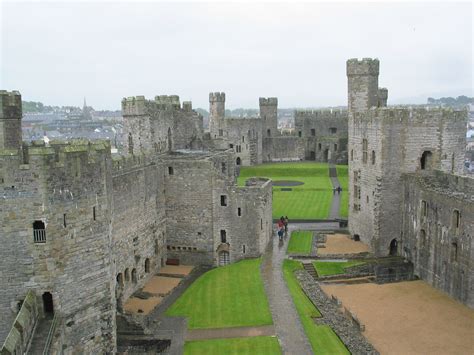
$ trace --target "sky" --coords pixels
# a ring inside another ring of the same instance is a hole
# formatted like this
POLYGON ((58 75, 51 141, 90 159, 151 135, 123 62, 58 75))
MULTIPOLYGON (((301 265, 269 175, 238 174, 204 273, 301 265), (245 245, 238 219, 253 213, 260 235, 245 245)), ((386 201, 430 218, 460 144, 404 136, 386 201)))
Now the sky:
POLYGON ((158 95, 179 95, 182 101, 193 100, 193 107, 209 108, 208 93, 215 91, 225 91, 227 108, 258 108, 258 97, 279 97, 279 107, 315 107, 347 105, 347 82, 345 66, 346 59, 368 57, 380 59, 379 86, 389 88, 389 104, 406 103, 425 103, 427 97, 473 95, 473 6, 471 2, 433 2, 409 3, 405 2, 295 3, 237 3, 90 2, 24 2, 0 0, 0 90, 20 90, 24 100, 41 102, 51 105, 82 105, 83 98, 96 109, 119 109, 121 98, 128 96, 143 95, 151 99, 158 95))

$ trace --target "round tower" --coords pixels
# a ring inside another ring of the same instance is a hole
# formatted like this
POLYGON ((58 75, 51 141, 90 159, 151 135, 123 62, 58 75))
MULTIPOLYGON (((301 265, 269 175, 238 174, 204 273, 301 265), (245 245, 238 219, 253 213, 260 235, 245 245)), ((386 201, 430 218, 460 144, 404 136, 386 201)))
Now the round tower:
POLYGON ((349 59, 346 66, 347 70, 348 84, 348 108, 350 112, 362 112, 368 110, 369 108, 378 106, 378 86, 379 64, 379 60, 377 59, 365 58, 361 60, 355 59, 349 59))
POLYGON ((210 133, 212 138, 216 138, 222 135, 222 122, 224 118, 225 114, 225 92, 215 92, 209 94, 209 101, 210 105, 209 112, 209 127, 210 133))

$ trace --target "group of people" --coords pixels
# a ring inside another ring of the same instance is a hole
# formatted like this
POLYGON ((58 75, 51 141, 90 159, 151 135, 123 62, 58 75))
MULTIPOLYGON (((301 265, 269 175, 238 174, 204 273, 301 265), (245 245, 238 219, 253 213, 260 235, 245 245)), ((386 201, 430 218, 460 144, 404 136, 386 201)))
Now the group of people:
POLYGON ((288 233, 288 224, 289 220, 287 216, 283 217, 282 215, 281 217, 277 223, 277 233, 280 241, 282 240, 284 235, 286 236, 288 233))
POLYGON ((337 192, 339 194, 341 193, 342 189, 339 185, 337 188, 333 188, 333 194, 335 194, 337 192))

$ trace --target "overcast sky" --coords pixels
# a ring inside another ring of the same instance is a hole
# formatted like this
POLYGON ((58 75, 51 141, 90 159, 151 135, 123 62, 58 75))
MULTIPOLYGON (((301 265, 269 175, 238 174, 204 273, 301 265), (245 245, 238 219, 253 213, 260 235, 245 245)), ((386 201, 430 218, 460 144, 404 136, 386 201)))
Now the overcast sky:
POLYGON ((180 3, 94 2, 66 4, 48 2, 32 3, 2 1, 1 9, 1 57, 0 89, 21 91, 23 99, 58 105, 82 105, 83 96, 96 109, 118 109, 123 96, 145 95, 148 99, 160 94, 178 94, 182 100, 192 100, 194 107, 208 108, 208 92, 225 90, 227 108, 258 107, 258 96, 278 96, 280 107, 309 107, 345 105, 347 98, 345 62, 348 58, 377 57, 381 62, 380 86, 389 87, 389 103, 412 102, 425 102, 427 96, 473 94, 473 31, 471 3, 309 3, 238 3, 234 4, 210 3, 180 3))

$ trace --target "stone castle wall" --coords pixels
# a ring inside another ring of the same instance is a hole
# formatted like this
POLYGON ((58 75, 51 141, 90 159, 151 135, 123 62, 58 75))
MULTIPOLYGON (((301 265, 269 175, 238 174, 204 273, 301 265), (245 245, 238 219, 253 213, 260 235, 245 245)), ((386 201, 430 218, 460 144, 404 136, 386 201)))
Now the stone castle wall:
POLYGON ((115 344, 115 310, 114 285, 111 279, 110 240, 109 227, 111 194, 106 187, 110 179, 110 145, 102 143, 93 145, 79 142, 74 144, 45 147, 38 145, 28 147, 28 161, 24 161, 20 153, 13 155, 9 152, 0 156, 1 179, 4 186, 4 206, 1 210, 1 220, 9 222, 3 225, 0 235, 2 264, 0 308, 3 316, 0 326, 0 339, 3 339, 17 311, 16 306, 26 294, 26 289, 34 290, 42 305, 41 296, 47 292, 52 294, 54 311, 61 315, 67 340, 65 344, 67 352, 85 351, 90 352, 113 351, 115 344), (35 243, 33 226, 34 221, 44 222, 46 243, 35 243))
POLYGON ((404 174, 403 195, 404 205, 402 231, 398 248, 400 254, 413 262, 416 274, 435 287, 444 291, 470 307, 474 309, 474 266, 472 262, 474 258, 474 179, 447 174, 437 171, 426 174, 404 174))

